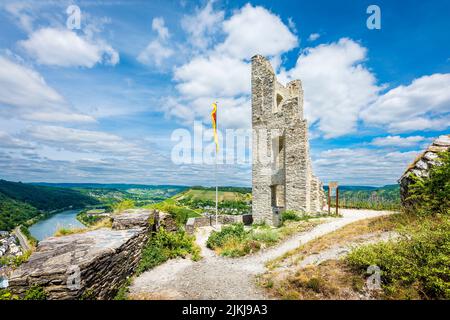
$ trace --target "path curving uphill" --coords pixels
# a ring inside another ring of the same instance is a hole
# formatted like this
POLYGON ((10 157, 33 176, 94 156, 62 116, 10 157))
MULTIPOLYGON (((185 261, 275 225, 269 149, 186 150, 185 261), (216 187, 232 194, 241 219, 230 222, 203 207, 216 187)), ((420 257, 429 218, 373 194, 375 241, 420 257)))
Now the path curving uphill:
POLYGON ((268 299, 266 292, 255 284, 255 276, 265 271, 265 263, 282 255, 296 248, 305 243, 357 221, 392 214, 390 211, 357 210, 349 209, 342 209, 343 218, 331 218, 327 221, 306 232, 299 233, 278 245, 259 252, 253 255, 240 258, 228 258, 216 256, 214 252, 206 247, 206 241, 212 228, 202 228, 196 232, 197 242, 201 247, 203 259, 197 262, 180 258, 169 261, 151 270, 145 272, 135 279, 130 287, 130 299, 222 299, 226 300, 235 299, 268 299))

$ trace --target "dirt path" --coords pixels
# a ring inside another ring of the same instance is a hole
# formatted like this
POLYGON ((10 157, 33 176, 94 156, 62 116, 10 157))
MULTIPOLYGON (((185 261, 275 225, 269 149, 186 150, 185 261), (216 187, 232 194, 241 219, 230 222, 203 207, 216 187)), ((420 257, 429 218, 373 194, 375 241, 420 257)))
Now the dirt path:
POLYGON ((341 211, 343 218, 332 218, 327 222, 319 225, 309 231, 298 234, 277 246, 262 251, 251 256, 233 259, 216 256, 213 251, 206 248, 205 243, 212 228, 202 228, 197 233, 197 243, 201 246, 203 259, 197 263, 187 259, 178 259, 172 260, 144 273, 134 280, 130 288, 130 298, 154 299, 268 299, 265 290, 256 286, 254 279, 256 275, 265 271, 265 263, 307 242, 359 220, 376 217, 393 213, 388 211, 354 210, 344 209, 341 211))

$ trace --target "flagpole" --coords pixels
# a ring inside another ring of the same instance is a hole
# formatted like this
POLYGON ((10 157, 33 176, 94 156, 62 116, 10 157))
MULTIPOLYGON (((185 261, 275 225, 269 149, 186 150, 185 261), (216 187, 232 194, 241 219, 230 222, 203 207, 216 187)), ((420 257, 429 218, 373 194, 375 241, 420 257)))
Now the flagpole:
POLYGON ((215 220, 216 228, 218 225, 218 190, 217 173, 217 149, 216 147, 215 160, 215 174, 216 192, 216 215, 215 220))
MULTIPOLYGON (((218 227, 218 190, 217 171, 217 162, 218 150, 218 146, 216 143, 215 161, 215 175, 216 193, 216 218, 215 216, 216 227, 218 227)), ((218 131, 217 120, 216 122, 216 132, 218 131)), ((216 120, 217 118, 218 109, 216 112, 216 120)), ((216 105, 217 107, 217 103, 216 101, 216 105)))

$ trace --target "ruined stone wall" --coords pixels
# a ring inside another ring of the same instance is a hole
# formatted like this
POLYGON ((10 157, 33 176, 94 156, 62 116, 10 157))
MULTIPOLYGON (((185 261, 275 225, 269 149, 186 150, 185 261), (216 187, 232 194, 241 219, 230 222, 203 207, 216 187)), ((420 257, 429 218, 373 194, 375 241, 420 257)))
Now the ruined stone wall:
POLYGON ((255 222, 265 222, 272 224, 279 219, 273 215, 279 210, 292 210, 304 212, 322 212, 324 198, 322 184, 313 174, 309 152, 308 131, 307 121, 303 117, 303 92, 300 80, 294 80, 284 86, 277 81, 272 67, 267 59, 258 55, 252 58, 252 124, 253 128, 252 151, 253 157, 252 180, 252 211, 255 222), (284 197, 284 207, 278 209, 274 204, 274 193, 278 196, 284 197), (281 153, 278 158, 273 157, 281 140, 282 143, 281 153), (280 184, 283 188, 281 192, 276 192, 280 184), (282 162, 282 166, 276 165, 282 162))
POLYGON ((437 165, 436 161, 438 157, 438 153, 448 150, 450 147, 450 135, 443 135, 438 138, 423 152, 410 164, 399 180, 400 188, 400 193, 402 205, 406 207, 413 205, 411 201, 406 199, 409 197, 409 185, 413 182, 412 175, 422 178, 426 178, 429 174, 429 170, 432 166, 437 165))
POLYGON ((114 217, 113 229, 104 228, 87 232, 58 237, 52 237, 41 241, 29 260, 14 271, 9 280, 9 288, 14 294, 23 295, 30 286, 37 285, 44 289, 49 299, 111 299, 125 282, 127 277, 132 275, 139 262, 142 249, 147 240, 149 230, 155 225, 161 225, 160 220, 167 216, 148 210, 130 210, 114 217), (154 223, 149 225, 152 215, 154 223))

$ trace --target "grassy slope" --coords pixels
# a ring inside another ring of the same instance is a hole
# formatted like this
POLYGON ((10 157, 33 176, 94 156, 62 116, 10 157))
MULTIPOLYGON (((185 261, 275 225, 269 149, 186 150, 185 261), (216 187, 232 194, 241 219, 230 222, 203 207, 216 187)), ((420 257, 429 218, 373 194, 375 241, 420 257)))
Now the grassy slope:
MULTIPOLYGON (((208 200, 215 201, 216 194, 214 190, 204 190, 190 189, 186 191, 179 194, 174 197, 175 200, 179 199, 183 197, 189 197, 194 200, 208 200)), ((218 191, 218 200, 221 201, 227 200, 228 201, 245 200, 245 194, 237 192, 227 191, 218 191)))

